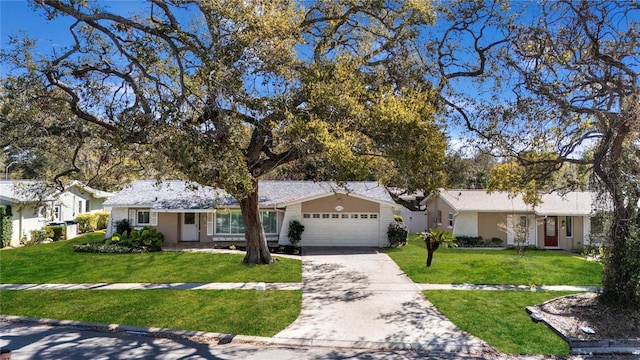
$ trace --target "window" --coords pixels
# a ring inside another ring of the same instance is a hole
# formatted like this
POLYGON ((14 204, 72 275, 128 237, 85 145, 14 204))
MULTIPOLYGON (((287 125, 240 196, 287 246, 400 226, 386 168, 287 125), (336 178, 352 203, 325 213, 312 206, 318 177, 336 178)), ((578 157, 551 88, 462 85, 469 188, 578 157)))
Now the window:
POLYGON ((311 217, 311 215, 307 213, 305 213, 304 215, 303 213, 303 218, 307 219, 311 217))
POLYGON ((528 223, 527 216, 523 215, 522 214, 519 218, 519 226, 521 231, 526 231, 527 228, 528 230, 528 223))
POLYGON ((311 216, 315 219, 319 219, 320 218, 320 214, 314 214, 311 216))
POLYGON ((78 203, 78 213, 83 213, 83 204, 81 200, 79 200, 78 203))
POLYGON ((378 218, 378 214, 370 214, 370 218, 372 219, 376 219, 378 218))
POLYGON ((85 212, 89 212, 91 211, 90 206, 90 200, 86 200, 85 203, 85 212))
POLYGON ((56 205, 54 208, 54 219, 56 220, 60 220, 60 205, 56 205))
POLYGON ((349 214, 341 214, 341 218, 343 219, 347 219, 349 218, 349 214))
POLYGON ((339 219, 340 217, 339 215, 341 214, 331 214, 331 218, 334 219, 339 219))
POLYGON ((351 214, 351 218, 353 219, 357 219, 358 218, 358 214, 351 214))
POLYGON ((573 237, 573 232, 572 234, 573 226, 572 216, 567 216, 566 219, 565 227, 566 231, 566 237, 571 238, 569 237, 573 237))
POLYGON ((368 214, 361 214, 360 217, 362 219, 366 219, 368 218, 368 214))
POLYGON ((277 232, 277 213, 274 211, 262 211, 261 214, 263 227, 265 234, 276 234, 277 232))
POLYGON ((184 216, 184 224, 187 225, 194 225, 195 223, 195 213, 185 213, 184 216))
POLYGON ((436 222, 439 226, 440 225, 442 224, 442 214, 441 210, 437 210, 436 218, 436 222))
POLYGON ((448 216, 448 227, 453 228, 454 221, 454 217, 453 213, 449 213, 448 216))
POLYGON ((330 218, 330 214, 322 214, 322 218, 325 219, 326 219, 330 218))
MULTIPOLYGON (((231 211, 219 211, 216 213, 215 230, 215 234, 244 234, 244 230, 245 230, 241 211, 237 210, 231 211)), ((264 231, 267 234, 272 234, 277 233, 277 213, 274 211, 262 211, 260 213, 264 231)))
POLYGON ((150 224, 150 211, 138 211, 137 214, 137 221, 136 223, 140 225, 146 225, 150 224))

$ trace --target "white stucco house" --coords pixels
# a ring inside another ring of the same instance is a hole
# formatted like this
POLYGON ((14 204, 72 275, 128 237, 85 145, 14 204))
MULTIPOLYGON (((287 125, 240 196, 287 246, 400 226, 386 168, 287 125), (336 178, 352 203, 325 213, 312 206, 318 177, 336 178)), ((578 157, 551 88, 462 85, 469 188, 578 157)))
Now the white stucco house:
MULTIPOLYGON (((287 234, 289 223, 293 220, 299 220, 305 227, 300 246, 333 246, 382 247, 388 245, 387 228, 393 220, 394 209, 399 208, 384 187, 376 182, 349 182, 342 186, 329 182, 285 181, 259 181, 259 202, 265 234, 270 245, 290 245, 287 234)), ((135 181, 111 197, 103 204, 111 209, 111 220, 106 236, 114 234, 116 222, 126 218, 133 227, 153 226, 164 234, 165 244, 174 244, 186 242, 224 246, 230 243, 244 243, 244 229, 238 201, 222 190, 177 180, 160 182, 150 181, 135 181)))
POLYGON ((96 190, 76 182, 61 192, 53 186, 38 181, 28 180, 11 180, 7 181, 0 181, 0 205, 11 205, 12 218, 12 232, 10 246, 19 246, 21 238, 29 236, 31 231, 40 229, 51 222, 60 222, 74 220, 77 214, 100 211, 104 210, 103 203, 112 193, 96 190))
POLYGON ((508 245, 514 245, 518 227, 525 232, 527 245, 535 246, 540 248, 573 250, 589 244, 589 236, 591 232, 591 218, 594 211, 595 192, 569 192, 565 194, 553 193, 542 195, 542 202, 535 207, 525 204, 521 196, 510 197, 506 192, 488 192, 484 190, 440 190, 438 194, 424 199, 422 204, 426 205, 428 228, 436 228, 451 232, 456 236, 482 237, 485 239, 500 238, 508 245))

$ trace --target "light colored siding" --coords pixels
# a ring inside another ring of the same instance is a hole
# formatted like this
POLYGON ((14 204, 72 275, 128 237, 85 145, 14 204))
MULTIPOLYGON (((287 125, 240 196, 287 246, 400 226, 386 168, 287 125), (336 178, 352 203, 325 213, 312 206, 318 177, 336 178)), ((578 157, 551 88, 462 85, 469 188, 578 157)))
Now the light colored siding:
POLYGON ((427 204, 428 223, 427 226, 430 229, 439 229, 447 231, 451 231, 452 230, 447 228, 448 224, 448 215, 451 211, 451 213, 456 213, 449 205, 439 198, 435 198, 437 199, 430 200, 427 204), (440 209, 442 216, 440 225, 437 222, 437 213, 440 209))
MULTIPOLYGON (((294 220, 302 222, 302 208, 301 204, 292 204, 294 205, 287 206, 285 210, 284 215, 280 229, 278 244, 283 245, 291 245, 291 244, 288 238, 288 233, 289 223, 294 220)), ((304 239, 304 231, 302 236, 304 239)))
POLYGON ((393 211, 393 207, 388 205, 381 204, 380 207, 379 222, 380 226, 379 237, 379 246, 382 247, 387 246, 389 243, 387 232, 389 226, 394 220, 393 211))
POLYGON ((111 211, 110 219, 108 223, 106 233, 106 238, 111 237, 116 230, 116 223, 121 220, 128 219, 128 209, 121 207, 113 207, 111 211))
POLYGON ((478 212, 462 212, 458 213, 458 215, 454 217, 454 221, 453 234, 456 236, 471 236, 475 237, 478 236, 478 212))

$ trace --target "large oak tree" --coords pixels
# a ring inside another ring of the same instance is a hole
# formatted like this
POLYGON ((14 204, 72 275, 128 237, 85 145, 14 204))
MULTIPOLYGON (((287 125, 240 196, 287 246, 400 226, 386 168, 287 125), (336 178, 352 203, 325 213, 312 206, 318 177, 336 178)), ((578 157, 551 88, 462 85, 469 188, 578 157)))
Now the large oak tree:
MULTIPOLYGON (((239 200, 246 231, 247 248, 246 263, 271 263, 258 211, 258 179, 280 167, 310 158, 330 167, 323 172, 338 181, 373 175, 383 182, 411 189, 432 189, 439 185, 445 139, 434 120, 439 98, 421 74, 418 61, 408 49, 419 33, 416 28, 433 22, 433 12, 427 2, 342 1, 318 2, 227 0, 177 0, 140 2, 139 13, 127 14, 119 12, 116 4, 98 2, 41 0, 30 2, 36 11, 45 12, 49 18, 68 17, 76 20, 69 28, 70 46, 42 57, 34 51, 32 38, 12 37, 12 47, 3 53, 3 62, 17 65, 13 75, 27 82, 45 78, 44 88, 34 88, 31 103, 62 108, 72 116, 41 122, 49 127, 38 132, 22 134, 32 139, 55 135, 55 128, 64 125, 77 129, 86 143, 92 136, 118 149, 134 150, 157 165, 177 171, 189 180, 227 190, 239 200)), ((14 124, 17 118, 5 117, 3 126, 14 124)))

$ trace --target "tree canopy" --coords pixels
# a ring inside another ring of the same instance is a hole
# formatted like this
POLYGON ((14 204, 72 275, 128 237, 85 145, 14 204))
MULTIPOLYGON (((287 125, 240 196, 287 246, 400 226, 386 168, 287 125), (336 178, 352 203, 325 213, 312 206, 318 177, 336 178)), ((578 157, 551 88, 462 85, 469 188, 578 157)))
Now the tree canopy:
POLYGON ((337 181, 372 176, 385 183, 410 189, 433 189, 441 184, 441 167, 446 141, 434 118, 439 109, 438 94, 417 70, 417 59, 406 49, 418 34, 417 27, 432 23, 435 17, 429 4, 411 1, 355 3, 351 1, 317 2, 306 7, 293 1, 148 1, 141 4, 139 14, 123 14, 99 2, 45 1, 32 2, 37 11, 43 11, 51 18, 66 16, 76 20, 68 30, 73 42, 61 51, 39 57, 33 50, 35 39, 12 37, 12 47, 3 52, 3 60, 21 70, 6 81, 12 84, 33 84, 44 78, 43 84, 24 86, 34 107, 60 110, 60 114, 6 114, 2 126, 14 126, 21 116, 47 117, 48 121, 37 120, 40 131, 21 132, 17 127, 15 134, 32 140, 61 135, 64 123, 67 135, 97 147, 104 145, 133 154, 156 166, 158 173, 171 169, 191 181, 225 189, 240 200, 249 242, 246 263, 271 261, 257 214, 257 179, 282 166, 304 160, 323 166, 323 172, 337 181))

